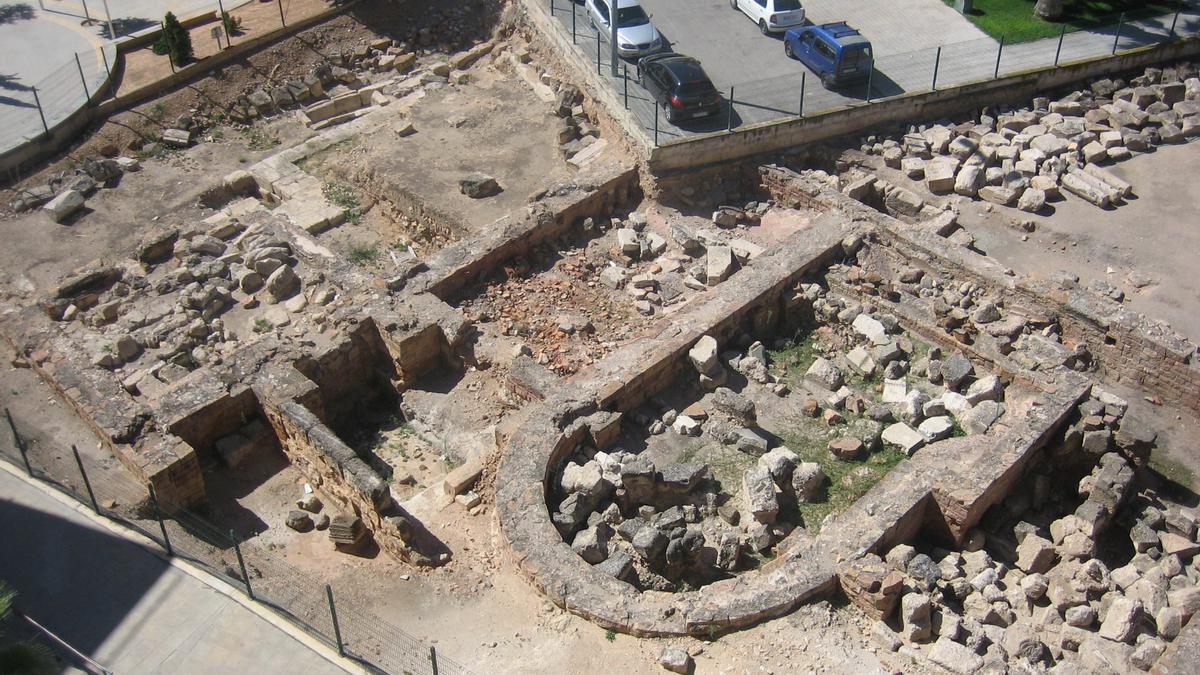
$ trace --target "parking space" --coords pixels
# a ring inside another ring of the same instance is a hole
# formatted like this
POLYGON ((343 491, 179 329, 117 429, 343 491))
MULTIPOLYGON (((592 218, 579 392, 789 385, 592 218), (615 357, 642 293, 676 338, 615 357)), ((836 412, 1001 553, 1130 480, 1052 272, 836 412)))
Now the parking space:
MULTIPOLYGON (((1067 34, 1061 44, 1054 38, 1003 47, 940 0, 870 0, 848 3, 843 0, 803 0, 809 22, 817 24, 846 21, 872 43, 876 65, 870 82, 830 91, 804 64, 785 55, 782 36, 764 36, 750 17, 732 8, 728 0, 640 0, 670 50, 698 58, 719 91, 728 98, 732 90, 734 103, 732 113, 678 127, 669 124, 637 82, 636 60, 623 61, 611 82, 646 133, 659 143, 694 134, 723 130, 800 114, 816 114, 843 106, 907 93, 929 91, 935 84, 944 88, 1062 61, 1105 55, 1117 49, 1129 49, 1167 39, 1174 27, 1176 35, 1191 35, 1200 30, 1200 9, 1191 1, 1177 18, 1168 15, 1128 24, 1118 33, 1116 25, 1067 34)), ((599 40, 589 24, 586 6, 565 0, 553 0, 553 12, 584 54, 595 55, 598 69, 609 76, 609 43, 599 40)))

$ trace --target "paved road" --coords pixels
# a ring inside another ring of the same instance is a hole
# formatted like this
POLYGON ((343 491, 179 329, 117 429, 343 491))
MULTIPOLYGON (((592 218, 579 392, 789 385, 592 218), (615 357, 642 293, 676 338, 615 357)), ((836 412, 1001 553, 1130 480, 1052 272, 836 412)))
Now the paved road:
MULTIPOLYGON (((117 42, 138 31, 157 26, 168 10, 182 17, 217 7, 217 0, 107 0, 107 15, 104 0, 13 0, 0 0, 0 154, 38 137, 44 130, 37 104, 39 100, 48 126, 52 128, 80 107, 107 82, 109 69, 116 63, 116 52, 105 17, 111 16, 117 42)), ((227 10, 250 0, 230 0, 223 4, 227 10)))
POLYGON ((49 495, 0 469, 0 529, 4 542, 0 556, 0 577, 20 592, 15 606, 112 671, 123 675, 141 673, 203 674, 214 673, 302 673, 310 675, 345 672, 262 618, 195 577, 172 566, 134 542, 117 535, 49 495))
MULTIPOLYGON (((1173 14, 1125 25, 1118 37, 1115 26, 1066 34, 1060 49, 1058 37, 1003 47, 939 0, 807 0, 803 3, 812 22, 848 21, 871 40, 876 54, 877 71, 871 85, 871 99, 931 89, 936 61, 938 88, 989 79, 998 71, 1000 76, 1055 64, 1056 54, 1060 62, 1110 54, 1115 44, 1121 51, 1166 40, 1171 33, 1173 14)), ((801 110, 809 115, 866 101, 866 85, 836 92, 826 90, 801 63, 786 58, 780 38, 762 36, 747 16, 731 9, 727 0, 642 0, 654 22, 676 51, 699 57, 717 87, 727 95, 734 88, 734 127, 795 115, 801 110)), ((655 126, 655 107, 636 83, 636 68, 629 62, 629 106, 650 136, 655 126)), ((679 130, 658 116, 659 142, 725 129, 729 122, 728 115, 679 130)), ((590 61, 595 61, 596 39, 582 6, 577 6, 576 43, 590 61)), ((1200 0, 1191 0, 1175 24, 1175 34, 1186 36, 1200 34, 1200 0)), ((554 0, 555 15, 570 35, 572 7, 568 0, 554 0)), ((610 63, 604 41, 599 59, 606 74, 610 63)), ((625 82, 620 77, 611 81, 619 95, 624 93, 625 82)))

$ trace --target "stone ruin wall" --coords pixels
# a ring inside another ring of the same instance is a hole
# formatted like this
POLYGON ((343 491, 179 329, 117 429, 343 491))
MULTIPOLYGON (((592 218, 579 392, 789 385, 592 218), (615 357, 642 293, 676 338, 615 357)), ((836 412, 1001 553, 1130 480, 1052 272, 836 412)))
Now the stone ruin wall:
MULTIPOLYGON (((967 280, 987 286, 1003 286, 1006 297, 1024 311, 1038 317, 1055 317, 1062 328, 1064 341, 1086 344, 1101 375, 1120 383, 1141 388, 1161 397, 1166 404, 1179 405, 1200 413, 1200 365, 1196 357, 1196 346, 1179 336, 1158 330, 1142 316, 1081 289, 1067 290, 1055 289, 1047 283, 1031 280, 1016 281, 1004 275, 1001 267, 992 260, 944 241, 931 228, 918 225, 910 228, 880 228, 879 235, 906 264, 931 269, 947 277, 967 280)), ((777 201, 794 200, 799 203, 822 204, 828 202, 815 196, 816 188, 793 171, 776 167, 763 167, 762 173, 763 188, 777 201)), ((839 198, 839 209, 852 200, 839 198)))
POLYGON ((425 290, 444 301, 450 302, 463 288, 499 268, 509 259, 525 255, 530 250, 546 241, 562 236, 576 227, 586 217, 598 217, 611 212, 618 205, 629 202, 638 192, 638 173, 635 168, 613 172, 599 184, 586 188, 583 196, 550 197, 531 206, 526 216, 518 210, 494 223, 494 230, 443 248, 429 258, 426 263, 431 272, 427 277, 425 290))

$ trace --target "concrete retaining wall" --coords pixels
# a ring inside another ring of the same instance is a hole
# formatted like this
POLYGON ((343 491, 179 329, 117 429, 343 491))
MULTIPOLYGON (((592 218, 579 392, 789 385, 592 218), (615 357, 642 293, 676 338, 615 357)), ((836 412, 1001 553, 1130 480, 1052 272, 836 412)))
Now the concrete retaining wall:
POLYGON ((881 101, 857 104, 812 117, 782 119, 739 128, 730 133, 716 133, 692 137, 653 148, 648 165, 655 174, 662 174, 755 156, 851 134, 877 126, 937 119, 954 115, 986 105, 1028 100, 1037 94, 1089 79, 1144 67, 1152 64, 1192 57, 1200 53, 1200 39, 1188 39, 1131 51, 1118 55, 1039 69, 1007 77, 932 92, 907 94, 881 101))

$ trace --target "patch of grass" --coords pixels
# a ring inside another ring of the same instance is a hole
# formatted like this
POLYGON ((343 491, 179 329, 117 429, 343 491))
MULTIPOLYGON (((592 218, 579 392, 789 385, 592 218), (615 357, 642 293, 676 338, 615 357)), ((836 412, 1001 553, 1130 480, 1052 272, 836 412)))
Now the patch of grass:
POLYGON ((703 445, 697 441, 680 454, 679 463, 697 462, 707 464, 710 475, 722 485, 726 492, 733 494, 740 490, 745 471, 758 461, 755 457, 738 451, 731 446, 711 445, 703 445))
POLYGON ((350 262, 361 265, 366 265, 372 263, 378 259, 380 252, 377 245, 361 242, 351 243, 348 249, 347 258, 350 262))
POLYGON ((351 186, 342 183, 329 181, 325 183, 322 188, 323 196, 331 203, 345 210, 345 221, 351 223, 356 223, 360 221, 364 212, 358 192, 351 186))
POLYGON ((608 629, 605 634, 605 639, 610 642, 614 642, 616 638, 615 630, 611 629, 608 629))
POLYGON ((242 133, 246 140, 247 148, 254 151, 260 151, 269 149, 279 145, 280 141, 276 136, 257 126, 250 125, 242 128, 242 133))
POLYGON ((1165 452, 1159 451, 1152 453, 1148 463, 1150 468, 1164 477, 1195 492, 1197 487, 1192 469, 1185 464, 1173 458, 1167 456, 1165 452))
POLYGON ((270 321, 264 318, 260 318, 255 320, 253 328, 254 332, 262 334, 272 331, 273 326, 270 321))
MULTIPOLYGON (((1055 22, 1043 20, 1034 14, 1036 0, 974 0, 973 11, 965 17, 986 33, 997 39, 1003 37, 1006 43, 1017 43, 1058 36, 1065 25, 1068 32, 1119 23, 1123 12, 1126 22, 1174 12, 1183 4, 1172 0, 1156 0, 1149 2, 1138 0, 1068 0, 1065 5, 1065 15, 1063 21, 1055 22)), ((953 0, 944 0, 947 5, 954 6, 953 0)))
POLYGON ((843 435, 849 435, 848 428, 840 426, 828 430, 817 420, 806 418, 798 418, 790 431, 782 435, 783 443, 798 455, 801 461, 818 463, 829 479, 824 500, 818 502, 797 504, 798 522, 814 533, 818 531, 823 521, 828 515, 840 513, 857 501, 906 456, 903 452, 893 447, 887 446, 861 460, 841 460, 834 457, 827 451, 828 440, 843 435))
POLYGON ((162 160, 179 154, 182 150, 157 142, 149 144, 144 148, 138 152, 139 158, 144 159, 157 159, 162 160))
POLYGON ((213 127, 209 132, 209 136, 214 142, 223 140, 224 136, 224 130, 219 127, 213 127))
POLYGON ((406 252, 409 250, 409 246, 405 242, 397 240, 391 244, 391 249, 401 252, 406 252))
POLYGON ((771 373, 784 378, 791 384, 796 384, 803 378, 804 374, 816 359, 822 355, 817 347, 811 331, 803 340, 794 341, 785 348, 768 351, 771 373))

